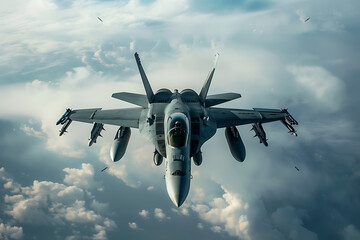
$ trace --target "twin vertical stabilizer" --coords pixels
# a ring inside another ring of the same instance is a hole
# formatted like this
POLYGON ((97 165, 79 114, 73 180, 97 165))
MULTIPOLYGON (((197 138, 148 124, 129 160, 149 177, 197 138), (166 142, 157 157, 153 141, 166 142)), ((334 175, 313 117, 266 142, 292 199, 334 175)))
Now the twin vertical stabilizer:
POLYGON ((145 90, 147 97, 149 103, 152 103, 154 99, 154 94, 148 80, 143 68, 141 64, 141 62, 138 54, 137 52, 134 54, 137 64, 142 80, 145 90))
POLYGON ((213 67, 210 71, 208 76, 203 86, 199 95, 200 100, 202 103, 206 103, 205 102, 210 85, 215 71, 215 69, 217 62, 219 54, 218 53, 214 55, 216 56, 215 57, 213 67))

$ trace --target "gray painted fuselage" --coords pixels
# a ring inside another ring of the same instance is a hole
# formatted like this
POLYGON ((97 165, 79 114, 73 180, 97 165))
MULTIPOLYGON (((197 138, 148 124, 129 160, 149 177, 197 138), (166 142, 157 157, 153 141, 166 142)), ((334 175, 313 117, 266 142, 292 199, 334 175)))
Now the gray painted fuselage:
POLYGON ((298 124, 286 109, 271 109, 255 108, 251 110, 241 109, 218 108, 213 106, 240 98, 241 94, 233 93, 224 93, 212 95, 207 95, 215 70, 218 54, 216 54, 213 66, 199 94, 191 89, 185 89, 179 93, 176 89, 172 92, 164 88, 159 90, 154 94, 141 63, 139 56, 134 54, 146 95, 136 93, 122 92, 114 93, 111 97, 137 105, 138 107, 134 108, 102 110, 101 108, 79 109, 75 110, 67 109, 65 113, 56 124, 63 124, 59 136, 64 134, 72 121, 76 121, 94 124, 90 143, 92 144, 100 134, 103 124, 108 124, 120 126, 114 140, 110 155, 114 162, 120 160, 124 154, 130 137, 130 128, 138 128, 141 134, 155 146, 154 159, 154 164, 158 166, 165 160, 165 176, 167 192, 175 205, 179 207, 185 200, 189 192, 191 176, 191 158, 193 158, 195 165, 199 166, 202 161, 201 146, 216 133, 217 128, 225 128, 226 136, 231 153, 237 161, 243 162, 245 158, 245 147, 236 128, 237 125, 252 124, 256 135, 265 146, 268 146, 265 132, 261 124, 276 121, 281 121, 292 135, 297 136, 296 131, 292 126, 298 124))
POLYGON ((188 194, 190 188, 191 170, 191 157, 200 151, 201 146, 216 133, 216 123, 212 121, 205 108, 200 104, 197 93, 191 90, 185 90, 180 93, 176 90, 172 93, 168 90, 162 89, 155 94, 155 98, 160 102, 149 103, 149 107, 144 109, 139 120, 139 127, 140 133, 144 136, 154 145, 156 149, 165 159, 165 179, 167 191, 170 198, 176 206, 180 206, 185 200, 188 194), (176 118, 182 119, 186 124, 186 131, 187 137, 185 145, 180 147, 171 146, 168 136, 171 129, 171 121, 176 118), (164 102, 166 98, 169 99, 167 103, 164 102))

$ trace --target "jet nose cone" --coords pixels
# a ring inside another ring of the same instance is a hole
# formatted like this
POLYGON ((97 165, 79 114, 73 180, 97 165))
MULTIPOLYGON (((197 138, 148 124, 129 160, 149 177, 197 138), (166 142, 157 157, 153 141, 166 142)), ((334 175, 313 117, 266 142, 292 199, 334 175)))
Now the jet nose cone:
POLYGON ((167 190, 170 198, 174 204, 175 206, 180 207, 184 202, 188 194, 190 186, 190 180, 188 176, 168 176, 166 180, 167 190))
POLYGON ((181 194, 176 194, 172 199, 172 200, 175 205, 175 206, 180 207, 184 202, 186 198, 186 195, 185 197, 181 194))

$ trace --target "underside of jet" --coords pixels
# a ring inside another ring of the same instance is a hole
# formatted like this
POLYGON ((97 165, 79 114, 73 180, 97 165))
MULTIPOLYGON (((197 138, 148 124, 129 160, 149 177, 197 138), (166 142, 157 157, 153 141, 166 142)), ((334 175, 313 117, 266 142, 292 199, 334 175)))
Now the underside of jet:
POLYGON ((236 93, 227 93, 207 95, 215 70, 218 54, 216 54, 214 64, 199 94, 192 89, 178 90, 171 91, 165 88, 160 89, 154 94, 137 53, 135 53, 135 58, 146 94, 123 92, 114 93, 112 97, 138 106, 133 108, 104 110, 100 108, 80 109, 75 110, 67 109, 63 115, 56 124, 62 124, 59 136, 64 134, 72 121, 78 121, 93 124, 89 141, 89 147, 95 142, 106 124, 119 126, 114 138, 110 153, 111 158, 114 162, 118 161, 124 156, 131 134, 131 128, 137 128, 143 136, 153 144, 154 150, 153 160, 155 165, 160 166, 165 159, 165 177, 167 191, 172 202, 179 207, 185 200, 189 192, 191 176, 191 158, 198 167, 202 162, 201 146, 213 136, 219 128, 225 128, 225 137, 232 155, 238 162, 243 162, 246 156, 245 147, 236 126, 247 124, 251 124, 253 130, 261 143, 268 147, 266 135, 263 127, 264 123, 279 121, 287 128, 292 135, 298 136, 292 125, 299 124, 289 113, 286 109, 268 109, 264 108, 242 109, 219 108, 214 106, 242 97, 236 93))

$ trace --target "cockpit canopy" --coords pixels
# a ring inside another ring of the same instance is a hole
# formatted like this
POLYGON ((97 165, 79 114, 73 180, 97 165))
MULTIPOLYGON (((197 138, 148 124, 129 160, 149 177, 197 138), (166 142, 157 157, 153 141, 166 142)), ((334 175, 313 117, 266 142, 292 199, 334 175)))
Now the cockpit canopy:
POLYGON ((175 113, 170 116, 168 120, 168 128, 169 130, 167 136, 169 145, 176 148, 182 147, 186 145, 188 140, 189 130, 188 132, 189 127, 188 120, 186 116, 184 114, 180 113, 175 113))

